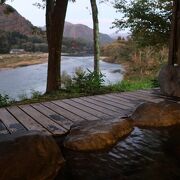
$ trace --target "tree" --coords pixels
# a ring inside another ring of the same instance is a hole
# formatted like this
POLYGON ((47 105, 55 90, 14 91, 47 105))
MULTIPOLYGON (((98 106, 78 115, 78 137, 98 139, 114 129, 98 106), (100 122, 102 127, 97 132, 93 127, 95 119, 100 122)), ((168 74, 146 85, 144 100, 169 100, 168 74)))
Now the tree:
POLYGON ((99 66, 100 50, 99 35, 99 27, 98 14, 98 10, 96 2, 96 0, 90 0, 91 4, 92 13, 93 23, 93 31, 94 47, 94 71, 98 76, 99 72, 99 66))
POLYGON ((0 0, 0 4, 4 4, 6 1, 7 0, 0 0))
POLYGON ((68 2, 68 0, 46 0, 46 29, 47 33, 48 49, 49 54, 48 59, 48 70, 47 83, 47 87, 46 92, 48 93, 53 91, 58 90, 61 85, 61 75, 60 77, 61 71, 60 72, 61 68, 60 69, 61 61, 61 54, 62 42, 65 19, 65 18, 68 2))
MULTIPOLYGON (((68 3, 68 0, 42 0, 43 5, 46 6, 46 26, 47 34, 48 50, 49 54, 48 59, 48 66, 47 81, 47 85, 46 92, 48 93, 53 91, 58 90, 61 84, 61 80, 60 76, 61 70, 60 72, 61 52, 62 42, 64 25, 65 21, 65 17, 68 3)), ((1 4, 5 3, 6 0, 1 0, 0 3, 1 4)), ((37 5, 41 6, 41 3, 37 3, 37 5)))
MULTIPOLYGON (((60 68, 61 62, 61 57, 62 43, 65 18, 68 2, 68 0, 42 0, 44 6, 46 6, 46 28, 47 34, 48 50, 49 54, 48 59, 48 66, 47 81, 47 85, 46 92, 48 93, 52 91, 58 90, 61 85, 61 66, 60 68)), ((95 0, 91 0, 93 18, 94 30, 94 39, 95 63, 94 68, 97 73, 99 72, 99 51, 100 53, 99 46, 99 35, 98 16, 97 18, 98 12, 96 2, 95 0)), ((41 3, 37 3, 38 7, 43 5, 41 3)), ((1 4, 5 2, 5 0, 1 0, 1 4)))
POLYGON ((9 37, 9 33, 5 32, 4 32, 0 30, 0 54, 2 54, 9 53, 10 49, 9 37))
POLYGON ((45 3, 46 7, 46 30, 48 46, 48 53, 49 51, 48 58, 48 65, 47 82, 47 86, 46 91, 47 93, 58 90, 61 86, 61 52, 62 48, 63 34, 65 19, 67 9, 68 1, 69 0, 41 0, 45 3))
POLYGON ((172 0, 119 0, 115 0, 115 4, 114 6, 119 12, 123 13, 123 17, 121 19, 117 19, 114 23, 114 26, 118 27, 120 29, 129 28, 132 34, 132 38, 141 46, 158 45, 162 46, 160 45, 168 44, 169 40, 170 28, 171 24, 172 12, 172 0))

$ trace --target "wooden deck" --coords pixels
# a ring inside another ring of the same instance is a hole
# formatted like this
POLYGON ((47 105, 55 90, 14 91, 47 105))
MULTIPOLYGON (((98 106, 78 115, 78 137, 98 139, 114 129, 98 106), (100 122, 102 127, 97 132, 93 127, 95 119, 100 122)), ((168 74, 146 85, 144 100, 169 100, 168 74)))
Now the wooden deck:
POLYGON ((77 98, 53 101, 49 102, 38 103, 27 105, 13 106, 4 108, 0 108, 0 135, 5 134, 15 134, 13 133, 28 131, 33 130, 43 132, 55 136, 59 136, 65 134, 69 130, 71 125, 75 122, 83 120, 87 120, 110 119, 122 116, 126 116, 130 114, 140 103, 149 101, 150 102, 159 102, 164 100, 175 101, 180 104, 180 99, 175 99, 168 97, 163 96, 160 94, 158 89, 148 90, 149 91, 141 90, 133 92, 116 93, 77 98))

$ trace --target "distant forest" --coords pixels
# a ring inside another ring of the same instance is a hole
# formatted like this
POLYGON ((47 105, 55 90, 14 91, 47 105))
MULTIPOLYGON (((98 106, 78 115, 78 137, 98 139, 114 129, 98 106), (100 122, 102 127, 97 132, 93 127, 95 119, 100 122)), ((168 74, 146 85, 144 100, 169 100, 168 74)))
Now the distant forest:
MULTIPOLYGON (((48 52, 48 47, 45 34, 39 35, 27 36, 22 34, 18 32, 11 32, 1 31, 0 29, 0 54, 5 54, 10 52, 12 48, 13 49, 23 49, 27 52, 48 52)), ((93 44, 82 39, 76 39, 64 37, 63 40, 62 52, 64 53, 79 54, 92 54, 93 52, 93 44)))

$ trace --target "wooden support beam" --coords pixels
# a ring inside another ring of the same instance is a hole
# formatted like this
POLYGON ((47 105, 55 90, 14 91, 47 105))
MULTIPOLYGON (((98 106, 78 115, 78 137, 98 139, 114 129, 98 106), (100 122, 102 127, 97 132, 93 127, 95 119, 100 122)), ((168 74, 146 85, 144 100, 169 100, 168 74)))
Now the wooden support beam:
POLYGON ((176 40, 175 42, 176 32, 175 34, 176 30, 176 22, 175 24, 176 20, 176 15, 177 9, 176 11, 177 5, 176 6, 177 1, 175 0, 173 2, 173 11, 171 23, 171 32, 170 36, 169 51, 169 55, 168 64, 170 65, 174 65, 175 54, 175 50, 176 42, 175 44, 176 40))
POLYGON ((180 65, 180 4, 179 0, 174 0, 173 3, 173 12, 171 26, 170 45, 169 43, 169 57, 168 64, 171 65, 177 64, 180 65))
POLYGON ((180 1, 178 0, 177 1, 177 39, 176 37, 177 41, 177 57, 176 62, 180 67, 180 1))

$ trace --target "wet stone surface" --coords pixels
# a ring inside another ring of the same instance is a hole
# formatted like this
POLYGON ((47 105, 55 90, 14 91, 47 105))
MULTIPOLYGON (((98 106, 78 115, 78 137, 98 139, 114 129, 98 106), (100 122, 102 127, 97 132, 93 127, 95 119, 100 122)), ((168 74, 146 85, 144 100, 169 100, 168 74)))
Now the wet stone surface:
POLYGON ((59 174, 59 178, 63 180, 71 179, 72 180, 127 180, 153 180, 176 180, 180 179, 180 127, 168 127, 170 128, 152 129, 145 129, 135 128, 133 132, 129 136, 123 140, 118 142, 111 150, 105 152, 87 153, 81 153, 67 150, 67 149, 64 150, 64 154, 66 161, 66 166, 63 171, 59 174))
POLYGON ((115 144, 117 143, 120 138, 124 138, 126 136, 133 130, 133 126, 132 121, 127 118, 120 118, 105 120, 84 121, 83 121, 76 123, 71 127, 70 132, 66 138, 65 137, 64 145, 66 148, 77 151, 94 151, 107 149, 111 147, 115 144))
POLYGON ((134 122, 134 125, 140 127, 163 127, 170 126, 178 124, 180 124, 180 104, 168 101, 162 101, 164 102, 156 103, 149 102, 141 104, 133 113, 131 117, 134 122))
POLYGON ((38 132, 33 132, 17 133, 10 135, 1 135, 0 138, 0 180, 8 180, 15 179, 19 180, 23 179, 30 180, 32 179, 37 180, 41 179, 43 180, 47 179, 49 180, 54 179, 58 171, 64 164, 64 159, 62 155, 60 150, 55 141, 52 137, 38 132))

